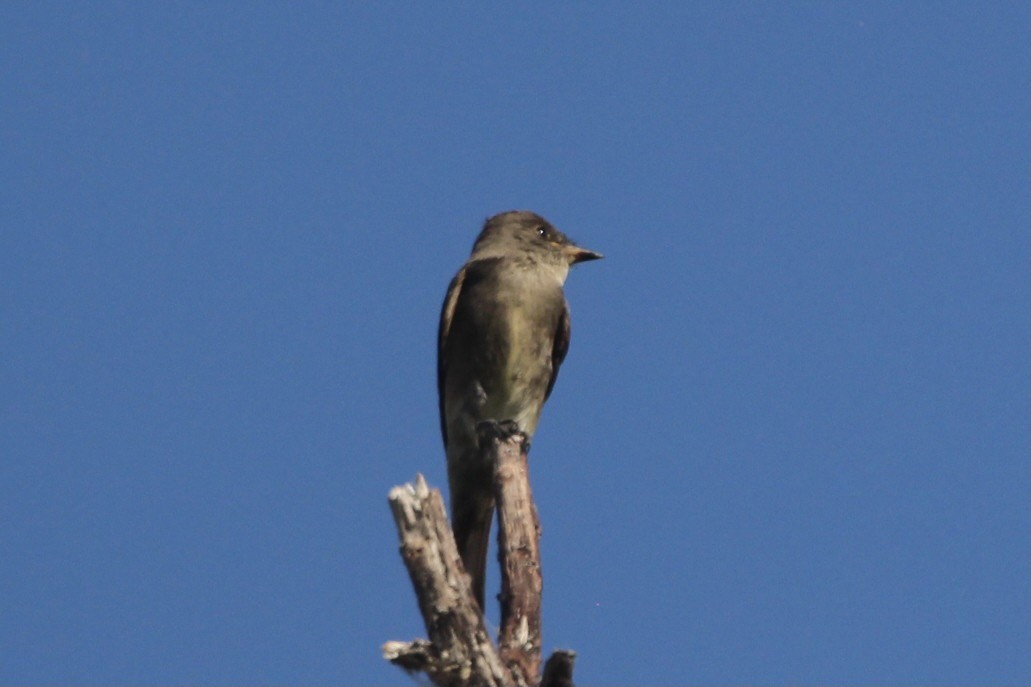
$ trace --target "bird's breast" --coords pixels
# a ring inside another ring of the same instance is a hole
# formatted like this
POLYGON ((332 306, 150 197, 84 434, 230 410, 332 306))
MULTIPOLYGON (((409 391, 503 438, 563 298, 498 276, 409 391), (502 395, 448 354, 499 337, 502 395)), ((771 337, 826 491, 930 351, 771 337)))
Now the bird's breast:
MULTIPOLYGON (((564 308, 564 297, 560 284, 529 271, 511 270, 507 273, 496 274, 492 283, 482 283, 483 291, 470 301, 480 304, 467 320, 473 326, 466 339, 471 346, 465 356, 472 378, 477 379, 476 414, 480 419, 516 420, 524 431, 532 434, 536 426, 552 372, 552 356, 555 333, 564 308)), ((475 398, 466 396, 467 402, 475 398)))

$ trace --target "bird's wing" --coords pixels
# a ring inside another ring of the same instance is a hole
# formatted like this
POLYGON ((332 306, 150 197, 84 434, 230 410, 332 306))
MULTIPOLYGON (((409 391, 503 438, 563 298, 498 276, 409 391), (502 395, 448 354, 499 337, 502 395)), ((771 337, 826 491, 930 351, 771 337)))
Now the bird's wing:
POLYGON ((447 371, 445 350, 454 314, 466 273, 466 269, 464 266, 455 276, 450 283, 443 303, 438 330, 438 349, 437 372, 439 408, 442 435, 445 447, 447 445, 447 432, 445 410, 445 383, 447 371))
POLYGON ((571 331, 570 320, 570 314, 568 303, 564 302, 563 309, 558 322, 553 342, 551 374, 546 391, 545 400, 549 397, 557 379, 559 369, 568 351, 570 340, 571 331))

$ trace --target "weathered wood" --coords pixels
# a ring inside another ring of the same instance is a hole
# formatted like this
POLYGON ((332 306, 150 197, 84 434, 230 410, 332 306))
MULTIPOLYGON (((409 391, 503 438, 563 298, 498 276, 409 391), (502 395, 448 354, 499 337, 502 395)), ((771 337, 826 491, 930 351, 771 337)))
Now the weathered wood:
POLYGON ((556 650, 549 658, 545 664, 542 678, 539 687, 573 687, 572 676, 574 664, 576 656, 575 652, 567 650, 556 650))
POLYGON ((573 651, 556 651, 546 662, 543 679, 538 679, 541 657, 541 602, 542 582, 539 551, 540 526, 530 487, 525 436, 496 423, 481 429, 482 458, 494 465, 494 483, 499 525, 499 561, 502 569, 501 614, 498 648, 492 643, 485 628, 482 612, 472 593, 470 579, 463 568, 439 490, 429 489, 421 474, 414 483, 393 488, 389 500, 399 534, 401 553, 414 587, 429 639, 409 642, 387 642, 382 649, 385 658, 409 672, 424 672, 437 687, 572 687, 573 651))
POLYGON ((439 687, 509 687, 525 683, 513 676, 500 659, 485 628, 480 610, 473 597, 468 576, 462 567, 439 490, 430 490, 420 474, 415 483, 397 487, 390 491, 389 500, 399 534, 401 554, 413 584, 430 642, 418 641, 408 643, 388 642, 383 648, 385 657, 401 667, 423 671, 439 687))
POLYGON ((529 684, 537 683, 541 657, 541 603, 542 583, 539 548, 540 526, 530 487, 525 436, 520 433, 503 439, 494 437, 491 452, 495 458, 495 496, 499 518, 498 552, 502 575, 499 651, 502 661, 529 684))

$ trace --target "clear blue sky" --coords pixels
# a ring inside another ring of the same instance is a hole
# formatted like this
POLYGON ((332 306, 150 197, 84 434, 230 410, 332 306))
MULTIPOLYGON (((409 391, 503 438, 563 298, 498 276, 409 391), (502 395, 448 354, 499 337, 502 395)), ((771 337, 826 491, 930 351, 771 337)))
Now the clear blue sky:
POLYGON ((487 214, 531 208, 607 259, 575 268, 566 289, 573 309, 572 348, 535 440, 531 471, 543 525, 546 648, 577 649, 579 684, 1027 684, 1029 677, 1029 414, 1028 3, 1006 2, 588 3, 522 6, 407 3, 4 3, 0 19, 0 682, 35 684, 407 684, 407 677, 378 658, 381 642, 424 635, 386 504, 387 490, 423 471, 436 486, 446 482, 436 414, 435 331, 444 290, 487 214))

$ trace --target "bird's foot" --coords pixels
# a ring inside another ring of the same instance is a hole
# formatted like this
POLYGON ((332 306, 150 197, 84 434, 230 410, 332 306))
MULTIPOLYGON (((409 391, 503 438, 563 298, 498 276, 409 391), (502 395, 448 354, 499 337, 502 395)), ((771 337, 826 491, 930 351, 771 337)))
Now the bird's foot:
POLYGON ((520 434, 522 433, 517 422, 513 420, 504 420, 497 423, 498 430, 503 438, 507 438, 516 434, 520 434))
POLYGON ((520 428, 517 422, 510 420, 497 421, 493 420, 486 420, 480 422, 477 426, 477 433, 482 443, 483 439, 488 438, 495 438, 500 441, 504 441, 514 436, 521 436, 523 441, 524 446, 529 447, 529 441, 527 436, 520 428))

